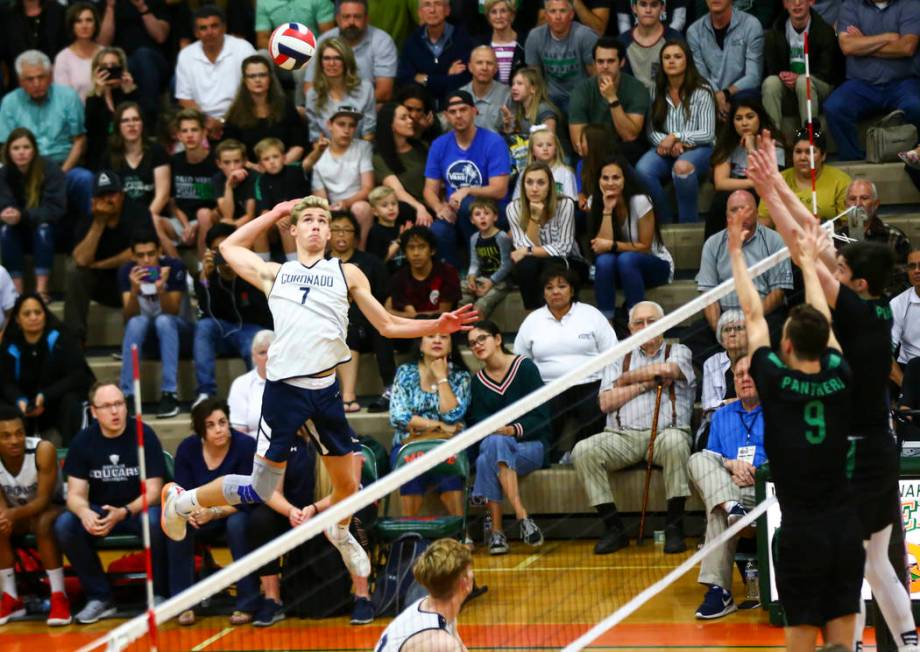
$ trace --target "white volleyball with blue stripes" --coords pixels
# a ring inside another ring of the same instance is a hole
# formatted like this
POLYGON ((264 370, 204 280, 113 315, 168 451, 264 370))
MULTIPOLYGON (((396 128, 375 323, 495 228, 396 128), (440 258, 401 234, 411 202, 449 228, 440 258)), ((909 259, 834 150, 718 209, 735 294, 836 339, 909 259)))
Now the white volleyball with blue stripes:
POLYGON ((306 26, 300 23, 290 22, 278 26, 272 33, 269 40, 269 52, 275 64, 282 69, 290 71, 300 69, 310 61, 314 54, 316 46, 316 39, 312 31, 306 26))

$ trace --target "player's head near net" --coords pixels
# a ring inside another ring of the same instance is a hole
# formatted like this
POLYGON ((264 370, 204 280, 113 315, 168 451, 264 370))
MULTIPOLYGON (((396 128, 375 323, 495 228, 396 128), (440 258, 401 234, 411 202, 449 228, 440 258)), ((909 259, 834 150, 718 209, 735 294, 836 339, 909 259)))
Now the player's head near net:
POLYGON ((784 362, 791 365, 792 360, 805 361, 819 361, 827 347, 830 333, 830 324, 827 319, 820 311, 808 304, 801 304, 792 308, 783 326, 782 335, 780 342, 780 355, 784 362))
POLYGON ((324 253, 331 236, 330 224, 332 217, 328 201, 324 198, 313 195, 304 198, 293 207, 290 213, 290 234, 295 240, 298 250, 308 254, 324 253))
POLYGON ((885 244, 874 242, 858 242, 845 245, 837 255, 837 264, 834 274, 838 281, 864 298, 879 298, 884 294, 895 268, 895 258, 892 249, 885 244))
POLYGON ((454 539, 443 538, 433 542, 418 558, 413 567, 413 574, 417 582, 426 589, 434 601, 455 604, 458 610, 460 606, 473 589, 474 576, 472 554, 466 546, 454 539))

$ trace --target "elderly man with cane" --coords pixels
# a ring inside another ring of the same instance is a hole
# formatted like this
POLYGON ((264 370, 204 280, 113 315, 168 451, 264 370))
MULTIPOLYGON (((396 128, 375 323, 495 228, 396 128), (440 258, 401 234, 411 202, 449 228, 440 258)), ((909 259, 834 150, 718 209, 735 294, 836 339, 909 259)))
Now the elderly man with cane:
MULTIPOLYGON (((650 448, 652 462, 663 467, 667 509, 664 552, 679 553, 686 549, 683 531, 684 503, 690 492, 687 463, 690 453, 690 421, 695 391, 690 349, 680 344, 668 344, 658 335, 605 369, 599 395, 600 408, 608 415, 605 430, 578 443, 573 451, 574 465, 590 501, 603 520, 605 532, 595 547, 595 554, 608 554, 628 546, 628 536, 614 503, 609 474, 644 461, 650 448), (661 386, 661 400, 655 400, 661 386)), ((663 318, 663 309, 654 302, 645 301, 634 305, 629 314, 629 330, 633 334, 663 318)))

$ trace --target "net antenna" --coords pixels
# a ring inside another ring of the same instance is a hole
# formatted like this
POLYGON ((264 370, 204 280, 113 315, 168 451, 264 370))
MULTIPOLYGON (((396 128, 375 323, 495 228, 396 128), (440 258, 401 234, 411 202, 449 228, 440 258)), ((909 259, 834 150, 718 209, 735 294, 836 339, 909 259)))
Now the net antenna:
MULTIPOLYGON (((154 618, 140 615, 120 625, 94 641, 80 648, 78 652, 89 652, 102 649, 112 652, 123 650, 134 641, 146 635, 149 628, 166 622, 262 567, 267 560, 277 558, 336 523, 348 518, 362 508, 390 494, 409 481, 456 455, 545 402, 577 384, 586 376, 600 371, 625 355, 697 314, 709 305, 734 291, 734 279, 730 278, 719 285, 700 295, 594 358, 458 434, 402 467, 398 468, 361 490, 192 586, 153 609, 154 618)), ((785 247, 749 267, 749 273, 755 278, 790 257, 789 249, 785 247)), ((848 213, 849 209, 821 226, 833 230, 833 222, 848 213)))

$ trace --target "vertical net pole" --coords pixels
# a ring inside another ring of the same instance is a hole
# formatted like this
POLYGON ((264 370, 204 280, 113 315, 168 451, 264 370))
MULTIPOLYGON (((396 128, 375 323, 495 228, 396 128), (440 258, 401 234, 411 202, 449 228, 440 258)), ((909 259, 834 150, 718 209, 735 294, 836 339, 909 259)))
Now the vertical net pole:
POLYGON ((804 39, 804 55, 807 105, 807 119, 809 138, 809 150, 813 216, 817 218, 818 214, 816 183, 815 150, 814 147, 814 128, 812 110, 812 83, 810 71, 810 61, 809 34, 807 30, 803 33, 804 39))
POLYGON ((139 354, 137 344, 131 346, 133 370, 133 385, 137 447, 140 478, 140 489, 142 500, 142 513, 141 518, 145 565, 145 582, 147 605, 147 618, 151 652, 157 652, 157 627, 155 613, 149 519, 149 506, 147 496, 147 482, 143 426, 142 419, 142 408, 139 366, 139 354))

